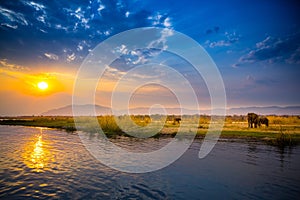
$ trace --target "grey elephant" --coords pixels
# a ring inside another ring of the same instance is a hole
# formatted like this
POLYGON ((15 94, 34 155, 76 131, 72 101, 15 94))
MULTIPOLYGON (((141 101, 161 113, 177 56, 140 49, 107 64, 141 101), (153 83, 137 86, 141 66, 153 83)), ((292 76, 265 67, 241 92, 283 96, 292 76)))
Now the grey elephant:
POLYGON ((259 117, 259 122, 258 123, 259 127, 263 124, 265 124, 267 128, 269 125, 269 121, 267 117, 263 116, 261 117, 259 117))
POLYGON ((253 128, 253 124, 255 129, 256 127, 257 129, 257 125, 259 124, 259 116, 257 114, 253 113, 249 113, 247 114, 248 120, 248 126, 249 128, 253 128))

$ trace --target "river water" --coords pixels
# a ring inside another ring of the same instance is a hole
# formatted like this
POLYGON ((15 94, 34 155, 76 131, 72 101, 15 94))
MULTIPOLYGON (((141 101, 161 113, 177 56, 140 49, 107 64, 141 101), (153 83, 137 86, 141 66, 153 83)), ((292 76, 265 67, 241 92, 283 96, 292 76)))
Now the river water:
MULTIPOLYGON (((201 140, 195 140, 191 146, 182 157, 167 167, 157 171, 143 174, 135 174, 120 172, 103 165, 88 152, 77 134, 72 134, 57 130, 16 126, 0 126, 0 199, 20 199, 25 197, 45 199, 153 199, 226 199, 230 198, 239 199, 297 199, 300 195, 300 150, 299 146, 281 149, 258 142, 234 141, 223 140, 219 141, 211 153, 203 159, 198 159, 198 154, 201 144, 201 140)), ((141 149, 147 152, 150 147, 155 149, 160 148, 168 139, 156 139, 150 138, 142 141, 124 137, 111 140, 122 147, 132 149, 141 149)))

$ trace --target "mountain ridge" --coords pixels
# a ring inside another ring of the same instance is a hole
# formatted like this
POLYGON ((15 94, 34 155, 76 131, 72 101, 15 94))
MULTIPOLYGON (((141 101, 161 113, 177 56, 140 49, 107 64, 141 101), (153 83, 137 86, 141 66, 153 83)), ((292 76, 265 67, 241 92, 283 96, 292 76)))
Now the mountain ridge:
MULTIPOLYGON (((245 107, 235 107, 226 109, 226 115, 245 115, 249 112, 257 113, 263 115, 300 115, 300 106, 249 106, 245 107)), ((109 107, 98 105, 87 104, 83 105, 75 105, 76 109, 76 115, 91 116, 95 115, 93 111, 95 106, 95 111, 97 115, 112 115, 110 114, 121 115, 128 114, 127 110, 123 109, 119 110, 113 110, 109 107)), ((170 107, 165 109, 168 114, 174 114, 179 115, 182 109, 182 114, 192 115, 195 114, 205 114, 210 115, 212 110, 208 109, 204 109, 196 110, 184 108, 174 108, 170 107)), ((41 115, 48 116, 62 115, 63 116, 72 116, 73 114, 72 105, 68 105, 59 108, 51 109, 47 111, 42 113, 41 115)), ((148 107, 137 107, 135 108, 130 108, 130 114, 140 115, 157 114, 165 114, 164 109, 160 108, 152 108, 150 111, 148 107)), ((221 109, 216 108, 218 109, 214 109, 215 113, 219 113, 217 112, 221 109)))

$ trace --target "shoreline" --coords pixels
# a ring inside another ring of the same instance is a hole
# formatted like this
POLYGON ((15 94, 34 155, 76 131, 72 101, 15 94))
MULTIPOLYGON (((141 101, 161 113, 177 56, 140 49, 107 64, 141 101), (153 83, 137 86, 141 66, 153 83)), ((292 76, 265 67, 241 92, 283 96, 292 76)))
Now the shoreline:
MULTIPOLYGON (((247 142, 252 141, 260 141, 272 145, 282 147, 289 146, 300 145, 300 133, 298 124, 292 125, 266 127, 262 128, 245 128, 245 122, 239 124, 235 122, 233 127, 231 123, 225 123, 219 139, 232 140, 242 140, 247 142)), ((73 118, 65 117, 55 117, 51 118, 47 117, 36 117, 33 119, 20 119, 16 118, 12 119, 4 119, 0 120, 0 125, 16 126, 33 127, 50 128, 59 130, 63 130, 70 133, 73 133, 77 131, 74 122, 73 118)), ((151 138, 174 137, 177 133, 178 125, 173 125, 167 124, 155 135, 151 138)), ((128 135, 117 127, 113 126, 107 128, 103 131, 108 138, 115 138, 119 136, 131 137, 133 136, 128 135)), ((208 127, 203 127, 202 125, 198 127, 197 132, 195 138, 199 139, 203 139, 207 133, 208 127)), ((99 124, 97 124, 98 127, 91 125, 90 127, 77 130, 90 133, 95 133, 99 131, 99 124)), ((189 132, 188 127, 187 128, 187 133, 189 132)))

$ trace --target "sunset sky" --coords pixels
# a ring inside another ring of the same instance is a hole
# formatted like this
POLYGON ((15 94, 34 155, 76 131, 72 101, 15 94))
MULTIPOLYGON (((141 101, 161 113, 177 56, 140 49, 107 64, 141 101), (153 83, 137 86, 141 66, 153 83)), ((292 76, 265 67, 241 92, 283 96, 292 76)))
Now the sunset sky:
MULTIPOLYGON (((300 5, 297 1, 287 0, 250 0, 208 1, 204 0, 194 1, 189 0, 181 1, 176 0, 172 1, 141 0, 125 1, 116 0, 64 1, 59 0, 37 1, 17 0, 0 2, 0 106, 0 115, 24 115, 39 114, 50 109, 70 105, 72 101, 73 84, 78 70, 85 57, 101 42, 113 35, 129 29, 143 27, 159 27, 177 31, 187 35, 202 45, 212 58, 220 71, 224 81, 227 97, 228 107, 253 106, 265 106, 276 105, 280 106, 299 105, 300 99, 299 87, 300 83, 300 5), (43 81, 48 84, 48 88, 40 89, 37 84, 43 81)), ((161 103, 171 107, 176 105, 174 98, 170 92, 164 88, 153 85, 145 87, 135 94, 140 97, 132 106, 144 106, 155 102, 153 96, 161 95, 161 103)), ((200 106, 206 109, 209 105, 209 97, 203 82, 186 63, 174 60, 169 60, 169 64, 181 73, 188 74, 197 94, 200 106)), ((96 96, 96 104, 110 106, 110 95, 116 75, 122 75, 122 60, 116 60, 109 69, 96 96)), ((166 52, 155 59, 162 60, 169 56, 166 52)), ((145 56, 145 52, 135 54, 145 56)), ((158 70, 156 65, 153 70, 158 70)), ((146 77, 136 77, 143 79, 146 77)))

